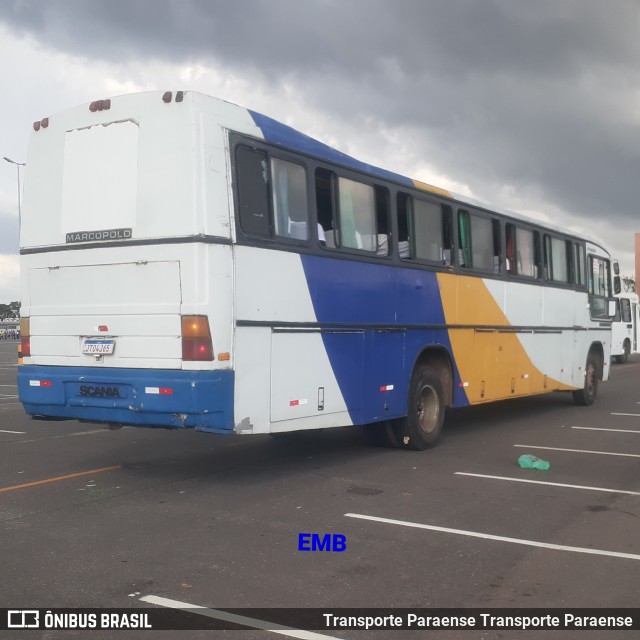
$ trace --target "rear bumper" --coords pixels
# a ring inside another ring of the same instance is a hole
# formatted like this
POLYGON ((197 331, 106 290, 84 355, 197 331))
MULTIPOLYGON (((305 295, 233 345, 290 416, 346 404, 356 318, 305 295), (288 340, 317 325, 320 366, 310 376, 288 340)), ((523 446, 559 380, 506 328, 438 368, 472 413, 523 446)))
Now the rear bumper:
POLYGON ((27 413, 33 416, 75 419, 125 425, 173 428, 193 428, 197 430, 218 432, 232 431, 234 426, 233 409, 234 372, 230 370, 216 371, 192 371, 108 368, 97 370, 93 368, 23 365, 18 367, 18 385, 19 397, 27 413))

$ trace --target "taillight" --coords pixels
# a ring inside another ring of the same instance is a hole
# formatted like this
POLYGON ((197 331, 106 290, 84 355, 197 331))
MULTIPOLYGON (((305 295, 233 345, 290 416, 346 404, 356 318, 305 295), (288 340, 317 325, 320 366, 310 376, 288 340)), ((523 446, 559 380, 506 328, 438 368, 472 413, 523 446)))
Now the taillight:
POLYGON ((182 359, 186 361, 211 361, 214 357, 211 337, 208 319, 206 316, 182 316, 182 359))
POLYGON ((30 321, 28 317, 26 318, 21 318, 20 322, 21 342, 21 347, 22 357, 30 357, 30 321))

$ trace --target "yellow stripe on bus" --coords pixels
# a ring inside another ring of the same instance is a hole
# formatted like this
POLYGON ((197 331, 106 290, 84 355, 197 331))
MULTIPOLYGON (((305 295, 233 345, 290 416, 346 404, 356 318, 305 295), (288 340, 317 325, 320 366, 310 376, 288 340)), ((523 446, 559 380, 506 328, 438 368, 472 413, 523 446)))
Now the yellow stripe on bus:
POLYGON ((501 331, 500 327, 507 329, 511 325, 484 282, 482 278, 444 274, 437 274, 446 324, 459 326, 450 327, 449 336, 455 360, 468 400, 472 404, 498 399, 528 395, 554 390, 568 390, 573 388, 547 375, 535 366, 516 332, 501 331))
POLYGON ((426 191, 449 198, 453 195, 447 190, 417 180, 413 180, 414 187, 421 190, 426 191))

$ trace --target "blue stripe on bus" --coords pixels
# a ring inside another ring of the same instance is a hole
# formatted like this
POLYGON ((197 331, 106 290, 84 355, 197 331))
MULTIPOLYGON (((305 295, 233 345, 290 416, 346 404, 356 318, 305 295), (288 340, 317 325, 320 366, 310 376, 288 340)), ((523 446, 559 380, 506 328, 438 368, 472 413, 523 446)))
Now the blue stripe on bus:
POLYGON ((204 431, 229 432, 233 430, 234 384, 234 372, 230 370, 216 371, 195 371, 106 368, 23 365, 18 368, 18 385, 19 397, 28 414, 110 423, 177 428, 193 428, 204 431))
POLYGON ((300 132, 269 117, 251 110, 248 111, 254 122, 260 129, 266 141, 275 144, 283 146, 291 150, 296 151, 316 157, 376 176, 382 179, 398 182, 408 186, 414 186, 413 181, 406 177, 360 161, 300 132))
POLYGON ((459 388, 460 378, 454 359, 435 273, 418 270, 307 255, 302 255, 301 259, 317 321, 322 324, 345 324, 345 328, 323 331, 323 342, 353 423, 360 424, 406 415, 408 388, 414 364, 426 346, 439 346, 447 350, 454 365, 454 406, 467 406, 469 402, 463 388, 459 388), (404 328, 408 325, 433 325, 439 328, 404 328), (373 324, 385 325, 379 330, 368 328, 373 324), (388 385, 394 386, 390 392, 380 390, 388 385))

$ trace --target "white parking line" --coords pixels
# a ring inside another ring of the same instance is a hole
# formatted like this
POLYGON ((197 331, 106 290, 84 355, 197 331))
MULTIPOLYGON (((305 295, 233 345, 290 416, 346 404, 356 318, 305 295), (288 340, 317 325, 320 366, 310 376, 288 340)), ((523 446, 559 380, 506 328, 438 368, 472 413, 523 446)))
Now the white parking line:
POLYGON ((469 476, 471 477, 492 479, 526 483, 546 485, 587 490, 607 492, 617 493, 640 496, 640 492, 604 488, 589 486, 577 485, 534 480, 519 478, 497 476, 463 472, 455 472, 455 475, 469 476))
POLYGON ((0 429, 0 433, 19 434, 25 434, 28 432, 19 431, 1 430, 0 429))
POLYGON ((593 555, 599 555, 636 560, 640 560, 640 555, 611 551, 554 544, 508 537, 500 536, 478 532, 456 529, 377 517, 358 514, 346 513, 346 517, 356 518, 409 527, 431 530, 440 532, 517 544, 542 548, 588 554, 593 555))
POLYGON ((571 426, 572 429, 588 430, 605 431, 613 432, 632 433, 639 433, 640 435, 640 430, 617 429, 605 428, 582 427, 580 426, 571 426))
POLYGON ((139 598, 141 601, 169 608, 178 609, 184 609, 188 610, 192 613, 216 619, 234 623, 290 637, 297 638, 304 640, 341 640, 341 639, 309 631, 295 629, 281 625, 244 616, 237 615, 222 611, 156 596, 150 595, 139 598))
POLYGON ((40 438, 29 439, 25 440, 14 440, 8 443, 4 443, 5 445, 12 444, 20 444, 41 442, 42 441, 52 439, 56 439, 87 435, 98 434, 105 434, 107 431, 104 429, 98 429, 94 431, 87 431, 56 435, 52 436, 44 436, 40 438))
POLYGON ((633 457, 640 458, 640 454, 619 453, 615 452, 609 452, 573 449, 565 448, 550 447, 531 445, 525 445, 513 444, 514 447, 535 449, 552 450, 557 451, 572 452, 594 454, 629 457, 633 457))
POLYGON ((634 413, 616 413, 612 412, 611 415, 621 416, 625 416, 640 417, 640 414, 634 413))

